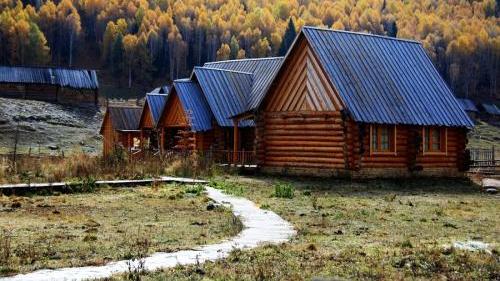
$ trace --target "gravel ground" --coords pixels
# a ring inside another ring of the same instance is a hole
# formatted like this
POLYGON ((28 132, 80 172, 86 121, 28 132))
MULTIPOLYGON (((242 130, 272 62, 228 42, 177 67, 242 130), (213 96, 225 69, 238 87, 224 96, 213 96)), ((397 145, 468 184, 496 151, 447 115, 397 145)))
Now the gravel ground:
POLYGON ((99 153, 101 141, 101 137, 99 131, 103 116, 102 110, 91 105, 81 106, 56 104, 40 101, 0 98, 0 153, 4 153, 12 151, 15 143, 16 128, 18 128, 19 135, 18 140, 19 152, 27 152, 31 146, 35 154, 39 148, 43 152, 60 153, 60 149, 66 152, 73 151, 82 150, 87 153, 99 153))

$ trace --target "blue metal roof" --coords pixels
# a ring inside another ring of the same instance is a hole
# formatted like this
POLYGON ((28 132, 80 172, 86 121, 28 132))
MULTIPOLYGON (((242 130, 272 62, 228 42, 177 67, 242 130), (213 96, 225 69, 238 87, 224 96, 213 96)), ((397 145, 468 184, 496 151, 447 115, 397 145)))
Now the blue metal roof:
POLYGON ((489 104, 483 103, 481 104, 484 109, 488 114, 495 115, 500 115, 500 109, 494 104, 489 104))
POLYGON ((146 94, 146 101, 148 104, 153 121, 155 127, 157 125, 163 112, 167 99, 168 95, 162 94, 146 94))
POLYGON ((457 98, 457 99, 462 107, 465 111, 477 112, 478 110, 473 101, 469 99, 459 98, 457 98))
POLYGON ((179 98, 184 110, 188 116, 189 121, 191 126, 191 130, 196 132, 203 131, 207 131, 212 129, 212 124, 213 116, 211 112, 208 104, 198 84, 188 79, 182 79, 174 81, 174 88, 179 98))
POLYGON ((99 86, 96 70, 67 69, 61 68, 22 67, 18 67, 0 66, 0 83, 13 83, 36 84, 54 85, 57 86, 79 89, 89 89, 96 90, 99 86))
POLYGON ((338 92, 347 110, 355 121, 369 123, 423 125, 432 125, 473 127, 473 124, 433 65, 421 44, 415 41, 399 39, 374 35, 308 27, 304 27, 300 35, 304 35, 323 67, 327 75, 338 92))
MULTIPOLYGON (((203 67, 195 67, 193 76, 198 82, 215 117, 220 127, 233 127, 233 122, 230 118, 246 110, 247 101, 252 88, 252 79, 253 75, 249 73, 225 70, 203 67)), ((255 126, 253 120, 243 120, 239 125, 241 127, 255 126)))
POLYGON ((279 69, 285 57, 272 57, 270 58, 262 58, 248 59, 230 60, 205 63, 205 67, 230 70, 251 73, 253 74, 253 80, 252 89, 247 101, 246 111, 255 109, 264 97, 266 90, 272 81, 275 74, 279 69))

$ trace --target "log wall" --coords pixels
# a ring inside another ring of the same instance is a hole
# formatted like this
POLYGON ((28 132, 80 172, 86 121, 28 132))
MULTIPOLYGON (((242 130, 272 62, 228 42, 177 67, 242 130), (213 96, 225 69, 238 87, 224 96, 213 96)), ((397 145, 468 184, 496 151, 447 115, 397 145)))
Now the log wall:
POLYGON ((0 97, 15 98, 27 99, 45 101, 71 104, 90 103, 97 103, 98 94, 97 90, 62 88, 51 85, 27 84, 5 83, 0 84, 0 97))

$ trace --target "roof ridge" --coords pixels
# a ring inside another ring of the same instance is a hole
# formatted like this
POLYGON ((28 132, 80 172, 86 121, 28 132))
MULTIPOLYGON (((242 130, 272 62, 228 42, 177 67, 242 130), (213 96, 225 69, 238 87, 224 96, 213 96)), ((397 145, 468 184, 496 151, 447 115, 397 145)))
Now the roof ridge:
POLYGON ((142 107, 138 106, 122 105, 109 105, 108 108, 117 108, 132 109, 142 109, 142 107))
POLYGON ((210 67, 203 67, 198 66, 194 67, 195 71, 197 69, 202 69, 218 71, 228 72, 240 74, 244 74, 253 76, 254 74, 249 72, 245 72, 232 70, 223 69, 210 67))
POLYGON ((303 26, 303 29, 312 29, 322 31, 335 32, 351 34, 356 35, 374 37, 382 39, 399 41, 404 42, 417 44, 422 45, 422 42, 415 40, 412 39, 398 38, 393 37, 374 34, 363 32, 348 31, 344 30, 340 30, 322 27, 308 26, 303 26))
POLYGON ((181 79, 176 79, 172 82, 177 83, 191 83, 195 82, 193 81, 189 78, 179 78, 181 79))
POLYGON ((209 62, 205 62, 204 65, 209 64, 217 64, 230 62, 249 61, 268 60, 284 59, 284 56, 275 56, 277 57, 273 57, 255 58, 251 58, 237 59, 225 60, 209 62))
POLYGON ((97 69, 76 68, 71 67, 59 66, 27 66, 11 65, 13 66, 5 65, 0 65, 0 67, 13 68, 33 69, 55 70, 58 69, 64 70, 83 71, 97 71, 97 69))
POLYGON ((146 93, 146 95, 155 96, 166 96, 169 94, 154 93, 146 93))

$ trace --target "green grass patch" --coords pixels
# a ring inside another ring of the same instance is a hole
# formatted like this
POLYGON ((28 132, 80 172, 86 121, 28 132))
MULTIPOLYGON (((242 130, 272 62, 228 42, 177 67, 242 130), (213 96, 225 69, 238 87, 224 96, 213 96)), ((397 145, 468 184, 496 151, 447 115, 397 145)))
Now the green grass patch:
MULTIPOLYGON (((243 195, 265 209, 272 210, 293 224, 299 234, 288 243, 274 246, 264 246, 248 251, 234 250, 227 259, 195 266, 183 266, 146 274, 143 280, 314 280, 442 280, 498 280, 500 271, 499 254, 499 234, 500 217, 495 215, 499 207, 498 198, 480 192, 478 188, 466 180, 423 178, 414 179, 354 181, 331 179, 277 178, 271 177, 233 177, 224 179, 224 185, 243 187, 243 195), (464 251, 445 247, 454 241, 480 240, 491 245, 492 253, 464 251), (293 187, 295 196, 286 200, 275 196, 276 188, 284 183, 293 187)), ((123 279, 120 275, 114 279, 123 279)))

